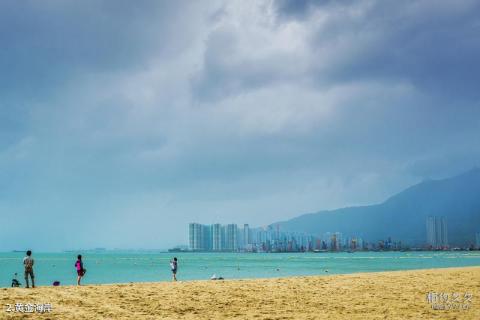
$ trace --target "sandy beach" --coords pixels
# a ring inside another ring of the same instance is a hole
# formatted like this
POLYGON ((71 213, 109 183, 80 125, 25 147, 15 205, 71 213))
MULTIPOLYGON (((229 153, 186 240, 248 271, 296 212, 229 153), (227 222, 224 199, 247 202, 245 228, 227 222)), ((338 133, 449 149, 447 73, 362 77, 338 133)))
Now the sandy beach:
POLYGON ((83 286, 39 287, 34 289, 14 288, 0 288, 0 300, 2 307, 0 319, 34 318, 39 319, 227 319, 231 318, 246 319, 480 319, 480 267, 456 268, 319 276, 246 280, 165 282, 83 286), (10 304, 14 310, 15 303, 32 304, 51 304, 53 310, 49 313, 26 313, 7 311, 10 304), (437 307, 450 307, 454 310, 434 310, 427 298, 429 292, 433 301, 437 293, 437 307), (444 302, 445 296, 440 294, 448 294, 448 300, 444 302))

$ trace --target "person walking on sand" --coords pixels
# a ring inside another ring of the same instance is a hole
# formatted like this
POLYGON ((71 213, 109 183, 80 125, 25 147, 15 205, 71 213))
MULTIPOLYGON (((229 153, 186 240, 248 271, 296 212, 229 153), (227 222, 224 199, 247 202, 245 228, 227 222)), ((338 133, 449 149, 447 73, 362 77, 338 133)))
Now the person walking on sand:
POLYGON ((173 277, 172 281, 177 281, 176 275, 178 267, 178 262, 176 257, 174 257, 173 260, 170 261, 170 265, 173 277))
POLYGON ((77 258, 77 260, 75 264, 75 267, 77 271, 77 285, 81 285, 80 283, 83 276, 85 275, 86 271, 83 266, 82 255, 78 255, 77 258))
POLYGON ((24 274, 26 282, 26 288, 29 288, 29 277, 30 277, 32 284, 32 288, 35 288, 34 278, 34 274, 33 270, 34 260, 31 256, 32 254, 31 250, 26 251, 26 255, 23 260, 24 268, 24 274))

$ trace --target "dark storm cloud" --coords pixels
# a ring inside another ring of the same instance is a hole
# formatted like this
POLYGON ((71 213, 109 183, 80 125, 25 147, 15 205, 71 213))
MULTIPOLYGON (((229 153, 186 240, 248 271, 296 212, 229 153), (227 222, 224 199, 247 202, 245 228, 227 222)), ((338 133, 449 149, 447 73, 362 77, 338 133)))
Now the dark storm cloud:
MULTIPOLYGON (((214 101, 233 94, 234 95, 245 90, 253 90, 275 82, 279 79, 275 61, 267 59, 253 60, 241 58, 235 61, 236 56, 242 45, 237 38, 236 32, 227 30, 223 31, 219 30, 210 34, 206 43, 207 47, 204 57, 203 71, 195 76, 192 80, 193 88, 196 96, 205 101, 214 101)), ((280 60, 289 57, 278 57, 280 60)))
POLYGON ((327 17, 325 24, 317 30, 311 42, 312 50, 316 52, 335 46, 342 42, 350 42, 344 48, 343 52, 339 49, 340 58, 322 70, 317 77, 322 82, 374 80, 396 81, 407 81, 420 89, 436 95, 461 97, 467 99, 478 99, 480 96, 475 84, 480 80, 480 67, 476 60, 480 53, 480 4, 476 2, 437 2, 433 1, 415 2, 396 2, 380 1, 363 10, 362 14, 338 12, 327 17))
POLYGON ((457 99, 478 100, 480 96, 476 85, 480 80, 480 65, 477 61, 480 54, 480 3, 470 1, 371 1, 343 2, 321 1, 274 1, 274 9, 279 23, 271 27, 272 34, 280 32, 293 21, 309 29, 305 42, 306 46, 304 55, 294 52, 273 51, 267 54, 254 54, 262 48, 251 46, 252 55, 243 55, 242 50, 247 44, 238 40, 237 33, 227 29, 220 29, 211 34, 207 42, 203 68, 193 81, 199 99, 214 99, 281 82, 295 82, 309 80, 324 89, 340 84, 363 81, 396 82, 407 82, 428 94, 448 99, 454 95, 457 99))
POLYGON ((174 27, 171 22, 182 14, 181 5, 174 5, 165 1, 142 0, 133 4, 129 1, 88 1, 1 1, 0 6, 0 37, 1 41, 0 58, 0 89, 4 98, 13 95, 24 97, 37 97, 59 89, 79 73, 88 72, 124 71, 132 68, 145 67, 145 62, 153 55, 160 57, 170 54, 171 43, 176 39, 166 37, 166 31, 174 27))

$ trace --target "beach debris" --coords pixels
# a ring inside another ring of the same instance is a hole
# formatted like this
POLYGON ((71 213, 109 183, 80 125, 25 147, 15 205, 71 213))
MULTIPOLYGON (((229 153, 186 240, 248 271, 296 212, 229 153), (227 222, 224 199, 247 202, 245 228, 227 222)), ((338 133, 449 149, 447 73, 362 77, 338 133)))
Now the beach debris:
POLYGON ((217 277, 217 275, 215 274, 213 274, 210 279, 213 280, 224 280, 224 278, 222 277, 217 277))

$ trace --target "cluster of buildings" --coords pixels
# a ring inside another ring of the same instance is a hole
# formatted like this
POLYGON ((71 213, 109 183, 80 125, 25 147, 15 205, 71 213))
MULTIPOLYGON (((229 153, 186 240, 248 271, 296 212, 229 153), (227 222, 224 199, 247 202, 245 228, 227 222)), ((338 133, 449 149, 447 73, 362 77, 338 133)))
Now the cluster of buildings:
POLYGON ((245 224, 243 229, 239 229, 236 224, 223 225, 219 224, 205 225, 197 223, 189 223, 189 249, 193 251, 236 251, 245 244, 250 242, 249 236, 250 232, 248 224, 245 224))
POLYGON ((440 250, 448 249, 448 237, 447 222, 445 216, 428 216, 426 222, 427 245, 429 249, 440 250))
MULTIPOLYGON (((426 249, 431 250, 447 250, 452 249, 449 245, 448 236, 448 232, 447 221, 446 217, 442 216, 428 216, 426 220, 426 225, 427 245, 426 249)), ((453 250, 463 249, 474 250, 480 250, 480 231, 475 234, 475 242, 471 243, 469 247, 457 248, 453 248, 453 250)))
MULTIPOLYGON (((410 248, 399 241, 394 241, 390 238, 374 242, 368 242, 359 237, 345 236, 339 232, 327 232, 321 236, 317 236, 301 233, 280 231, 279 226, 270 226, 262 228, 250 228, 249 223, 242 226, 235 224, 222 225, 218 224, 207 225, 196 223, 189 223, 189 251, 216 252, 293 252, 316 251, 346 251, 369 250, 404 250, 410 248)), ((416 250, 449 250, 447 221, 445 216, 428 216, 426 220, 426 246, 412 249, 416 250)), ((475 243, 470 249, 480 249, 480 233, 476 233, 475 238, 475 243)))
POLYGON ((242 228, 235 224, 229 224, 225 225, 217 224, 207 225, 196 223, 189 223, 189 251, 240 252, 292 252, 315 251, 345 251, 368 250, 401 250, 401 242, 395 242, 390 239, 383 240, 376 243, 366 243, 362 238, 356 237, 347 237, 339 232, 328 232, 321 236, 314 236, 302 233, 286 232, 280 231, 278 226, 274 227, 270 226, 263 228, 250 228, 248 224, 244 224, 242 228))

